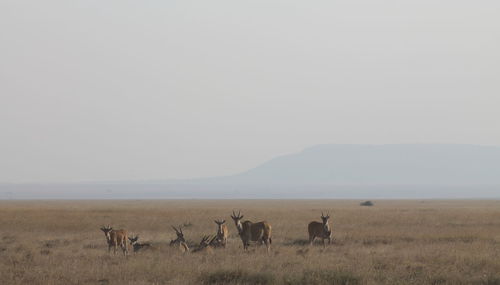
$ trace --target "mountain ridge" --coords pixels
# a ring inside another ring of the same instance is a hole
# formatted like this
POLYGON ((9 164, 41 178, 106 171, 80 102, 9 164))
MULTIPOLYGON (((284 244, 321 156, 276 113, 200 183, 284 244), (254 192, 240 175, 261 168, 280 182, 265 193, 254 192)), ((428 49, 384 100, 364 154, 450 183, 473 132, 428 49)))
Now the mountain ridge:
POLYGON ((480 199, 500 199, 500 147, 456 144, 401 144, 367 145, 325 144, 310 147, 296 153, 278 156, 246 171, 233 175, 192 179, 93 182, 79 183, 50 183, 0 184, 0 199, 248 199, 434 199, 480 199))
POLYGON ((500 151, 500 147, 494 146, 484 146, 468 144, 393 144, 373 145, 351 144, 323 144, 306 148, 300 152, 276 157, 242 173, 227 176, 193 179, 186 180, 193 183, 280 184, 352 184, 427 185, 500 184, 500 151))

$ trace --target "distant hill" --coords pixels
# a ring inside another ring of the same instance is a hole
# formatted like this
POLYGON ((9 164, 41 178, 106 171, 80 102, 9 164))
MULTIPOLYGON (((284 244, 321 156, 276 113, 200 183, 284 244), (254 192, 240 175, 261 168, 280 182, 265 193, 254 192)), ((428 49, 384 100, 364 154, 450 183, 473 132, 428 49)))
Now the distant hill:
POLYGON ((319 199, 338 198, 361 199, 392 198, 414 199, 435 198, 500 198, 500 148, 488 146, 441 144, 360 145, 347 145, 333 144, 315 146, 294 154, 277 157, 255 168, 240 174, 229 176, 186 180, 128 181, 53 184, 0 184, 0 199, 138 199, 207 198, 218 199, 263 198, 294 199, 315 198, 319 199))
POLYGON ((500 147, 450 144, 404 144, 382 145, 352 145, 330 144, 311 147, 298 153, 277 157, 253 169, 237 175, 215 178, 192 180, 197 183, 264 184, 295 184, 320 185, 324 184, 349 185, 464 185, 500 185, 500 147))

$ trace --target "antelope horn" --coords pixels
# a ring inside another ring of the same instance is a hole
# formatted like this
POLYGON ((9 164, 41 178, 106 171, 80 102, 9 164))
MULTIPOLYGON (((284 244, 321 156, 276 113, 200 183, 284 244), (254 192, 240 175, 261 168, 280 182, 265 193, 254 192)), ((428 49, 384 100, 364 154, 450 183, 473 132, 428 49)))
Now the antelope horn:
POLYGON ((217 237, 215 234, 209 242, 210 245, 217 237))

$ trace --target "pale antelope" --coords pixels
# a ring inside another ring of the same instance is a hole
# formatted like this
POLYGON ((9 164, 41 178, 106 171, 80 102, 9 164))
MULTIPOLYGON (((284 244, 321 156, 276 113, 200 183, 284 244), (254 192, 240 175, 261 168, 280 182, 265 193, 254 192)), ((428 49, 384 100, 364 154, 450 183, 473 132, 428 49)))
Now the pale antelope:
POLYGON ((217 230, 216 238, 215 241, 215 245, 217 246, 221 246, 225 248, 227 243, 228 233, 228 229, 226 225, 225 224, 226 221, 224 220, 215 220, 214 222, 218 225, 217 230))
POLYGON ((250 241, 258 241, 261 243, 265 243, 268 253, 272 242, 271 233, 271 225, 265 221, 254 223, 250 221, 246 221, 242 222, 241 221, 244 216, 240 212, 236 215, 233 210, 233 215, 230 216, 234 221, 240 237, 243 244, 244 250, 247 250, 249 245, 250 245, 250 241))
POLYGON ((322 213, 321 217, 322 221, 323 222, 318 222, 314 221, 309 223, 308 227, 309 237, 309 241, 310 245, 312 245, 316 237, 321 238, 322 238, 323 246, 326 247, 325 240, 327 239, 329 245, 331 242, 331 238, 332 232, 328 222, 330 217, 328 213, 326 216, 322 213))
POLYGON ((101 229, 104 233, 108 244, 108 253, 109 251, 110 253, 112 246, 114 250, 114 254, 116 254, 117 247, 120 246, 122 249, 125 256, 128 254, 127 233, 127 231, 122 229, 120 230, 114 230, 109 225, 105 227, 101 227, 101 229))
POLYGON ((183 252, 189 252, 189 247, 187 244, 182 231, 182 227, 180 225, 178 229, 173 226, 171 226, 174 230, 176 233, 177 237, 175 240, 171 240, 170 245, 171 246, 179 246, 180 250, 183 252))
POLYGON ((204 236, 201 241, 197 248, 196 248, 191 252, 196 252, 200 253, 204 252, 205 253, 213 253, 213 247, 214 241, 217 237, 216 235, 212 237, 208 236, 204 236))
POLYGON ((136 236, 129 237, 130 243, 132 245, 134 252, 135 253, 140 250, 144 248, 150 248, 151 246, 151 244, 149 243, 139 243, 138 241, 139 237, 138 235, 134 235, 136 236))

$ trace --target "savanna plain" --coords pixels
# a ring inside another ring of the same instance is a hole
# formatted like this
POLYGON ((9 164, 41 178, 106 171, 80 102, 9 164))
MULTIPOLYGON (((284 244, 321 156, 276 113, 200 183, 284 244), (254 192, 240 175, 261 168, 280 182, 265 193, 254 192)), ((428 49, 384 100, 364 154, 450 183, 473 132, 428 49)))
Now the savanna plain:
POLYGON ((500 284, 500 201, 452 200, 375 200, 373 206, 359 206, 359 200, 145 200, 97 201, 0 201, 0 284, 500 284), (267 254, 265 246, 253 245, 245 253, 230 214, 235 210, 241 210, 245 220, 258 221, 267 220, 272 227, 272 250, 267 254), (194 248, 204 236, 216 233, 215 219, 225 219, 230 232, 226 249, 218 248, 212 252, 182 253, 179 247, 171 247, 168 243, 177 236, 171 226, 182 226, 187 243, 194 248), (141 242, 148 242, 152 245, 135 253, 131 250, 126 259, 119 249, 116 255, 108 253, 106 239, 100 227, 109 224, 115 229, 127 229, 130 235, 138 234, 141 242), (312 246, 308 245, 307 224, 312 221, 320 221, 321 211, 330 213, 330 224, 333 230, 333 243, 324 247, 319 240, 312 246))

